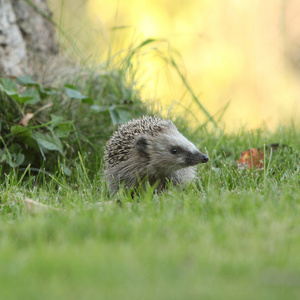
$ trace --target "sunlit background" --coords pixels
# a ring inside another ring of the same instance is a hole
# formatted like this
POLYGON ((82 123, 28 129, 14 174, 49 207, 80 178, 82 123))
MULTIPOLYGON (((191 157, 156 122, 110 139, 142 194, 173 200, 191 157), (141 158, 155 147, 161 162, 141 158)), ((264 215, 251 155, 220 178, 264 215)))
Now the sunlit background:
POLYGON ((169 45, 181 54, 181 61, 177 56, 177 61, 187 80, 199 100, 213 116, 230 102, 222 120, 230 131, 244 124, 250 129, 266 125, 272 130, 280 124, 290 124, 292 120, 299 122, 300 116, 300 0, 294 0, 180 0, 49 0, 50 7, 54 14, 54 19, 76 42, 81 53, 81 58, 86 64, 104 61, 110 56, 132 45, 137 45, 144 40, 151 38, 167 40, 150 44, 140 62, 139 82, 143 87, 143 97, 157 99, 163 104, 165 114, 169 109, 174 114, 183 113, 194 114, 200 123, 207 119, 192 99, 191 94, 186 92, 186 88, 173 68, 159 58, 156 51, 151 49, 156 48, 160 51, 167 51, 169 45))

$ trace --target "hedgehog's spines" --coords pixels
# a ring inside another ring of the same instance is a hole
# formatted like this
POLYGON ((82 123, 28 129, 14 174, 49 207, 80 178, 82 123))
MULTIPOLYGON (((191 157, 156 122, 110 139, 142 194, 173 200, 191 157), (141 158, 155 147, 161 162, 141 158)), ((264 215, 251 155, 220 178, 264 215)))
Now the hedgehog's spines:
POLYGON ((143 117, 129 121, 126 124, 120 125, 106 145, 104 160, 106 161, 107 165, 115 166, 121 161, 128 159, 130 154, 130 150, 133 148, 136 137, 142 134, 146 134, 151 136, 155 136, 165 131, 168 126, 174 126, 171 121, 167 121, 159 117, 154 116, 152 117, 143 116, 143 117))

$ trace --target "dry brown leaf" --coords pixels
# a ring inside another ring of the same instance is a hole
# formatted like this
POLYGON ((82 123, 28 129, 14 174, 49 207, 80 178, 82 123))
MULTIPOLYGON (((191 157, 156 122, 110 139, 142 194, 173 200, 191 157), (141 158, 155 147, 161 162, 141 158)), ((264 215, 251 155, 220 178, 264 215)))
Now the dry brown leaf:
POLYGON ((34 114, 32 113, 26 113, 26 114, 21 120, 19 123, 19 125, 21 125, 25 127, 27 127, 30 120, 33 118, 34 114))
POLYGON ((28 112, 30 113, 26 113, 26 114, 21 120, 19 123, 19 125, 26 127, 28 126, 29 122, 35 115, 44 110, 52 107, 53 105, 53 103, 49 103, 45 105, 36 110, 34 113, 28 112))
POLYGON ((260 150, 256 148, 251 148, 250 150, 244 151, 240 154, 240 157, 238 161, 237 160, 238 167, 239 169, 243 169, 247 168, 249 171, 251 168, 258 169, 263 169, 264 167, 264 162, 263 164, 264 158, 264 154, 263 150, 260 150))

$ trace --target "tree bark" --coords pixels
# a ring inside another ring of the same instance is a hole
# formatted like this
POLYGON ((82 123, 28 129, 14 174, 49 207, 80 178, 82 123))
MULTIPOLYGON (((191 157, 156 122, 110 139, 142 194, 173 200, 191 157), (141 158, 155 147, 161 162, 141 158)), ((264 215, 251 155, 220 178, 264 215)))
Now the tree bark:
POLYGON ((31 75, 37 78, 44 69, 47 61, 58 54, 58 46, 55 40, 55 32, 53 24, 46 16, 51 17, 49 9, 48 11, 46 0, 32 0, 27 3, 25 0, 0 0, 0 76, 6 75, 12 76, 31 75))

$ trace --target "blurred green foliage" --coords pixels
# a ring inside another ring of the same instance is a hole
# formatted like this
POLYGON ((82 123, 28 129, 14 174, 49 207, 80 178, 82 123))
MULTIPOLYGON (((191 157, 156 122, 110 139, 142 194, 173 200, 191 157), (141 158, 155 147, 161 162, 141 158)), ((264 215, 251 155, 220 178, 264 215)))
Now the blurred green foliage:
POLYGON ((113 71, 104 71, 100 74, 95 72, 90 72, 87 78, 79 78, 66 79, 68 83, 61 83, 59 87, 45 87, 29 76, 23 76, 16 78, 0 77, 0 161, 2 166, 15 168, 31 166, 37 168, 44 167, 48 170, 59 158, 71 165, 80 150, 92 171, 96 171, 100 164, 93 161, 96 153, 102 152, 105 141, 116 126, 127 121, 133 117, 145 113, 146 109, 140 99, 137 91, 125 82, 121 71, 115 70, 113 71))

